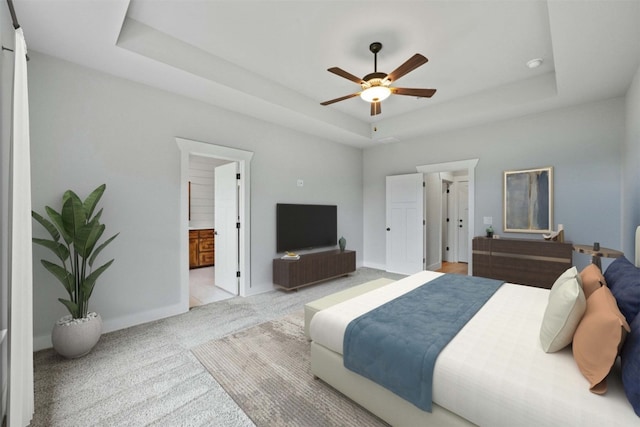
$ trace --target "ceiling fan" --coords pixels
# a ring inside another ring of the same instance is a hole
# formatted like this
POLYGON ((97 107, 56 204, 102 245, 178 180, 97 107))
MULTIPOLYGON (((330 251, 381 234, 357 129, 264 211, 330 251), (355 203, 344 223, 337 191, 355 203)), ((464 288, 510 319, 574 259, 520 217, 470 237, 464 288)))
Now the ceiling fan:
POLYGON ((433 96, 437 89, 403 88, 389 86, 395 81, 422 65, 426 63, 428 59, 422 55, 417 53, 410 58, 392 72, 388 74, 377 71, 377 55, 382 48, 382 44, 379 42, 370 43, 369 49, 374 55, 374 72, 366 75, 362 79, 337 67, 328 68, 328 71, 359 84, 362 89, 361 91, 320 103, 324 106, 358 96, 371 104, 371 115, 373 116, 381 113, 381 101, 385 99, 392 94, 429 98, 433 96))

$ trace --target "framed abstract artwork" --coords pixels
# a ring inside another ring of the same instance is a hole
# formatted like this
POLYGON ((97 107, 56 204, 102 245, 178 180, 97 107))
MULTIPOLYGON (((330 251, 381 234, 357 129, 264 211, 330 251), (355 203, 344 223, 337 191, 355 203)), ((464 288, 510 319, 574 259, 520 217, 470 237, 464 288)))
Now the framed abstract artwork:
POLYGON ((504 172, 503 197, 503 210, 504 232, 541 233, 550 233, 553 227, 553 167, 530 169, 504 172))

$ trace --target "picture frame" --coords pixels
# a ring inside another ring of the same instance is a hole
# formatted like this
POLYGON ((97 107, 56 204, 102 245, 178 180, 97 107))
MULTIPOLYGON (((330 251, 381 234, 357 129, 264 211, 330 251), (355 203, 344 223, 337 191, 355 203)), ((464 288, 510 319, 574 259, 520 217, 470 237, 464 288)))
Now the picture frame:
POLYGON ((553 167, 545 167, 541 168, 509 171, 504 171, 503 186, 503 218, 504 232, 527 233, 550 233, 553 228, 553 167))

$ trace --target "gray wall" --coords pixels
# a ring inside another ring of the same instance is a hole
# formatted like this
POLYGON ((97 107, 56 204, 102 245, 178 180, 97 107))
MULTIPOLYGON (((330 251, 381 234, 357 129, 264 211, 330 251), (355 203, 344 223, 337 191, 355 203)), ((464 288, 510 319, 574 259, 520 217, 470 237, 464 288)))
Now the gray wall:
MULTIPOLYGON (((43 211, 45 205, 58 206, 63 191, 72 187, 82 198, 104 181, 108 187, 101 204, 105 209, 102 219, 107 226, 107 234, 122 233, 100 256, 103 261, 115 257, 115 263, 101 277, 92 296, 90 309, 101 313, 108 331, 115 325, 130 325, 169 315, 167 308, 180 302, 179 251, 179 221, 180 155, 175 136, 254 152, 251 168, 251 287, 249 294, 272 290, 272 259, 279 255, 275 252, 275 203, 280 202, 326 203, 338 205, 338 235, 344 235, 350 248, 356 250, 361 265, 362 243, 362 159, 360 150, 326 141, 79 66, 34 52, 30 52, 29 72, 30 86, 33 206, 36 211, 43 211), (304 187, 296 187, 297 178, 304 179, 304 187)), ((65 294, 62 286, 42 267, 39 260, 50 256, 44 248, 34 247, 34 347, 41 348, 50 345, 49 336, 53 323, 66 312, 57 299, 65 294)), ((44 236, 44 230, 35 223, 33 236, 44 236)))
MULTIPOLYGON (((175 143, 175 136, 253 151, 251 193, 251 294, 271 290, 271 261, 275 256, 275 206, 276 202, 331 203, 339 205, 338 234, 346 237, 349 247, 358 251, 358 265, 385 266, 384 176, 415 172, 416 165, 480 158, 476 172, 475 234, 484 229, 482 216, 493 216, 495 231, 501 235, 502 171, 548 165, 555 167, 555 223, 564 223, 568 239, 582 244, 598 240, 604 246, 631 251, 632 238, 626 236, 640 221, 639 169, 640 89, 639 76, 626 97, 579 106, 373 148, 363 151, 346 147, 45 56, 32 51, 29 65, 32 145, 33 209, 42 210, 45 204, 57 205, 64 189, 74 188, 83 196, 100 183, 107 182, 103 219, 111 233, 121 231, 120 237, 104 252, 103 259, 117 258, 113 266, 105 273, 92 298, 92 309, 101 312, 108 330, 110 323, 133 324, 163 316, 164 309, 179 302, 178 245, 180 154, 175 143), (305 187, 296 187, 297 178, 304 179, 305 187)), ((39 259, 49 255, 40 248, 34 248, 34 345, 39 349, 48 341, 52 323, 66 312, 56 298, 63 295, 62 287, 40 266, 39 259)), ((586 256, 576 255, 575 263, 582 266, 588 262, 586 256)), ((37 226, 33 235, 43 235, 37 226)))
POLYGON ((622 232, 623 249, 629 260, 634 263, 635 250, 633 237, 636 227, 640 225, 640 67, 627 94, 626 101, 626 130, 623 161, 623 195, 622 199, 623 207, 622 232))
MULTIPOLYGON (((537 235, 504 234, 502 230, 502 187, 503 171, 548 166, 554 166, 554 224, 563 223, 568 241, 588 244, 598 240, 603 247, 622 249, 620 224, 621 212, 621 152, 625 135, 625 99, 617 98, 600 102, 552 111, 505 121, 419 138, 409 141, 367 149, 364 153, 364 265, 379 266, 385 265, 385 176, 414 172, 417 165, 438 163, 477 158, 475 189, 475 235, 483 233, 483 216, 493 216, 495 233, 511 237, 541 237, 537 235)), ((573 257, 576 264, 585 266, 589 259, 584 255, 579 254, 573 257)))

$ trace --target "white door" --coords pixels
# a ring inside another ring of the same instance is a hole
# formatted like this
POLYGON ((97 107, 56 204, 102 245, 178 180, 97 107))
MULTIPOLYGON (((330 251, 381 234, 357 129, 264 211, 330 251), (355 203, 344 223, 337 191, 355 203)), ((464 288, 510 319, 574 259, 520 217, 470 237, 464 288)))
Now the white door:
POLYGON ((456 185, 457 223, 457 254, 458 262, 468 262, 468 244, 469 240, 468 231, 469 212, 468 203, 468 181, 461 181, 456 185))
POLYGON ((423 173, 405 175, 386 176, 386 271, 403 274, 412 274, 424 270, 423 211, 423 173))
POLYGON ((215 285, 237 296, 239 280, 236 275, 239 268, 238 259, 238 231, 237 226, 238 220, 238 197, 237 162, 232 162, 215 168, 215 179, 214 183, 215 199, 214 215, 215 231, 215 285))

